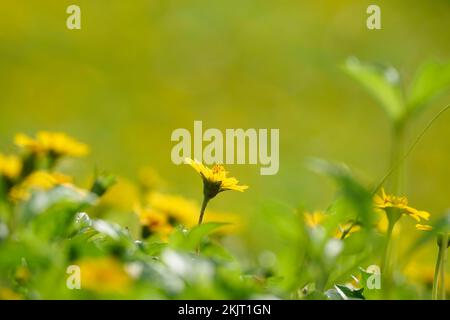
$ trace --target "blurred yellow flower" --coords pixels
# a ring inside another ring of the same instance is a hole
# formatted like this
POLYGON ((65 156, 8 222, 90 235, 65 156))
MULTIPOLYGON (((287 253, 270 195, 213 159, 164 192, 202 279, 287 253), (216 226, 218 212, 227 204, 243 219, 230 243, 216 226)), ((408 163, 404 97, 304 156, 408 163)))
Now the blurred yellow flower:
MULTIPOLYGON (((323 224, 327 218, 327 216, 324 212, 320 211, 315 211, 313 212, 305 212, 303 213, 305 224, 310 228, 315 228, 323 224)), ((336 230, 335 229, 334 237, 338 239, 345 239, 350 235, 361 230, 361 226, 351 221, 343 224, 340 224, 336 230)))
POLYGON ((305 212, 304 214, 304 218, 305 224, 309 227, 314 228, 318 226, 325 220, 326 216, 323 212, 319 211, 315 211, 311 213, 309 212, 305 212))
POLYGON ((162 240, 167 240, 169 235, 174 229, 172 225, 168 221, 168 217, 163 213, 156 211, 152 209, 144 208, 137 206, 135 210, 139 217, 141 225, 147 228, 147 231, 151 234, 157 234, 161 236, 162 240))
POLYGON ((361 226, 352 222, 348 222, 344 224, 340 224, 338 227, 338 229, 336 232, 335 237, 339 239, 344 239, 351 235, 352 234, 361 230, 361 226))
POLYGON ((10 192, 10 197, 14 200, 18 201, 28 199, 30 195, 29 191, 32 189, 48 190, 58 185, 65 184, 71 184, 73 180, 72 177, 60 173, 54 172, 49 172, 41 170, 32 173, 21 183, 12 188, 10 192))
POLYGON ((15 144, 20 147, 28 150, 34 153, 46 153, 57 156, 67 156, 80 157, 88 154, 89 150, 88 146, 72 138, 64 133, 56 132, 41 131, 36 134, 36 140, 22 133, 16 135, 15 140, 15 144))
POLYGON ((238 185, 239 181, 233 177, 227 177, 227 173, 222 165, 214 165, 211 169, 197 161, 189 158, 185 158, 185 163, 188 164, 198 172, 201 176, 203 180, 204 186, 204 195, 209 199, 214 198, 218 193, 229 190, 233 190, 242 192, 248 188, 248 186, 242 185, 238 185))
POLYGON ((127 291, 132 283, 132 279, 126 272, 121 262, 111 257, 103 257, 101 258, 85 258, 74 263, 80 267, 81 275, 81 289, 86 289, 101 293, 123 293, 127 291))
POLYGON ((388 210, 393 210, 391 209, 397 210, 399 214, 406 214, 420 223, 421 219, 428 220, 430 216, 429 212, 424 211, 420 211, 412 207, 408 206, 408 201, 406 197, 399 197, 391 195, 386 194, 382 187, 380 194, 375 195, 374 202, 375 208, 384 212, 388 210))
POLYGON ((159 212, 161 212, 168 216, 171 221, 177 222, 182 224, 188 227, 195 224, 196 220, 195 217, 197 213, 199 208, 195 201, 187 199, 181 196, 166 194, 158 192, 150 192, 147 198, 148 203, 150 207, 159 212))
POLYGON ((22 162, 20 158, 16 156, 12 155, 8 155, 10 156, 0 154, 0 176, 3 176, 10 179, 14 179, 18 177, 20 174, 22 170, 22 162))

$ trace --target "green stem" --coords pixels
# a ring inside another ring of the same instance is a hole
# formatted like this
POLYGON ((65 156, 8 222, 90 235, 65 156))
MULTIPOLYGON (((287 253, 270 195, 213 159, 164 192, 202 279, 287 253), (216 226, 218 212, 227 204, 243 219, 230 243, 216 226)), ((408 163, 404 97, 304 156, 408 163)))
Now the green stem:
POLYGON ((388 226, 386 238, 386 242, 383 256, 381 264, 381 269, 384 275, 385 275, 387 279, 389 274, 390 273, 389 268, 391 252, 391 245, 393 232, 395 224, 395 223, 388 219, 388 226))
MULTIPOLYGON (((201 209, 200 212, 198 223, 198 225, 201 225, 203 221, 203 219, 207 205, 210 199, 209 197, 205 196, 204 196, 201 209)), ((197 255, 201 254, 200 253, 200 243, 197 247, 196 252, 197 255)))
POLYGON ((199 219, 198 221, 198 225, 201 225, 203 221, 204 214, 208 203, 210 199, 211 198, 207 198, 209 197, 204 196, 200 213, 199 219))
MULTIPOLYGON (((399 124, 394 128, 393 135, 393 140, 391 150, 391 154, 390 167, 396 166, 394 165, 399 162, 403 153, 404 148, 405 136, 405 124, 399 124)), ((393 194, 399 195, 403 193, 404 189, 404 173, 405 161, 401 162, 391 178, 391 186, 393 194)))
POLYGON ((450 110, 450 105, 448 105, 445 107, 437 114, 432 119, 425 127, 416 138, 414 141, 407 150, 405 154, 401 156, 397 162, 389 168, 388 172, 385 175, 373 190, 372 194, 376 194, 381 187, 383 186, 386 181, 398 168, 406 159, 411 153, 415 148, 418 143, 419 143, 421 139, 439 117, 448 110, 450 110))
POLYGON ((439 275, 441 271, 441 265, 442 257, 444 249, 442 245, 438 244, 438 254, 435 269, 433 282, 432 295, 432 300, 438 300, 439 286, 439 275))
POLYGON ((446 266, 447 256, 447 252, 448 234, 446 231, 442 237, 442 239, 440 249, 441 250, 440 273, 440 277, 439 281, 440 285, 439 295, 441 300, 445 300, 446 291, 445 280, 446 266))

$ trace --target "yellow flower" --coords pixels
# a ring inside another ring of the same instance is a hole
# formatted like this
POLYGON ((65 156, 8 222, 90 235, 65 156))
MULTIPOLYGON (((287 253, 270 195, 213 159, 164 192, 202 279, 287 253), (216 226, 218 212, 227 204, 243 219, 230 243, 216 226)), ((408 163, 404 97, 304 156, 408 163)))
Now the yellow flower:
POLYGON ((80 157, 86 155, 89 151, 88 146, 72 138, 64 133, 58 132, 41 131, 37 133, 36 140, 24 134, 18 134, 15 138, 15 144, 20 147, 28 150, 34 153, 38 153, 51 154, 57 156, 69 156, 80 157))
POLYGON ((132 279, 126 272, 123 265, 117 260, 111 257, 104 257, 100 258, 85 258, 74 263, 80 267, 81 279, 81 288, 94 291, 101 293, 122 293, 128 290, 132 283, 132 279))
POLYGON ((196 220, 195 217, 199 208, 196 202, 192 200, 185 198, 181 196, 173 195, 157 192, 150 192, 147 198, 148 204, 154 209, 167 215, 170 220, 180 223, 186 226, 194 225, 196 220))
POLYGON ((154 233, 160 235, 163 240, 167 240, 168 237, 173 230, 173 226, 169 224, 168 218, 165 214, 148 208, 144 209, 139 206, 137 206, 135 210, 139 217, 141 225, 147 228, 147 230, 152 234, 154 233))
POLYGON ((193 168, 200 174, 203 180, 204 186, 204 195, 209 199, 214 198, 218 193, 229 190, 233 190, 242 192, 248 188, 248 186, 244 186, 238 185, 239 181, 233 177, 227 177, 227 173, 222 165, 214 165, 211 169, 205 166, 198 161, 187 158, 185 158, 185 163, 189 164, 193 168))
POLYGON ((40 171, 36 171, 25 178, 23 182, 16 186, 11 189, 10 193, 10 197, 14 200, 25 200, 29 198, 30 194, 30 189, 35 189, 48 190, 58 185, 64 184, 68 184, 72 183, 72 177, 60 173, 54 172, 40 171))
MULTIPOLYGON (((315 211, 311 213, 309 212, 304 212, 304 220, 306 225, 311 228, 315 228, 322 225, 328 217, 324 212, 320 211, 315 211)), ((351 221, 343 224, 339 224, 338 228, 339 229, 335 230, 334 237, 337 239, 341 239, 345 232, 345 238, 351 234, 361 230, 361 226, 351 221)))
POLYGON ((16 156, 12 155, 8 156, 0 154, 0 176, 3 176, 9 179, 13 179, 17 178, 20 174, 22 170, 22 162, 20 158, 16 156))
POLYGON ((400 214, 406 214, 420 223, 421 219, 428 220, 430 216, 429 212, 424 211, 420 211, 412 207, 408 206, 408 201, 406 197, 399 197, 391 195, 387 195, 383 189, 381 189, 381 194, 377 194, 374 198, 374 202, 375 208, 382 211, 387 212, 394 209, 400 214))
POLYGON ((350 235, 361 230, 361 226, 352 222, 348 222, 344 224, 340 224, 338 227, 338 229, 336 232, 335 237, 339 239, 344 239, 348 237, 350 235), (345 233, 345 237, 344 235, 345 233))
POLYGON ((314 228, 318 226, 325 220, 326 216, 323 212, 319 211, 315 211, 311 213, 307 212, 304 213, 304 218, 305 224, 309 227, 314 228))

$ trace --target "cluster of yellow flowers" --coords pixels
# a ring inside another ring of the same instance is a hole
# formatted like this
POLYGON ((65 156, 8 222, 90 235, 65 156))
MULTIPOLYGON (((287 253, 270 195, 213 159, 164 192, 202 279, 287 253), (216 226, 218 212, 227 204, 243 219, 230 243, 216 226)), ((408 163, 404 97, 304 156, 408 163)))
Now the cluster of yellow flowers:
POLYGON ((4 155, 0 154, 0 176, 5 182, 6 186, 4 186, 10 199, 14 201, 26 200, 29 196, 30 190, 35 189, 47 190, 59 184, 67 184, 72 183, 72 178, 54 171, 52 167, 39 164, 38 159, 43 159, 50 158, 50 163, 53 163, 60 158, 66 156, 71 156, 78 157, 86 155, 89 149, 87 145, 77 141, 64 133, 56 132, 41 131, 37 133, 36 138, 30 137, 22 133, 16 135, 14 140, 16 145, 22 152, 18 155, 4 155))
POLYGON ((78 157, 85 156, 89 151, 88 146, 77 141, 64 133, 58 132, 41 131, 37 133, 36 138, 32 138, 24 134, 18 134, 15 138, 15 144, 24 149, 36 154, 48 154, 56 156, 69 156, 78 157))
MULTIPOLYGON (((375 194, 373 201, 375 210, 387 214, 397 214, 399 218, 403 213, 420 223, 423 220, 429 220, 430 214, 425 211, 418 210, 408 205, 408 201, 406 197, 400 197, 386 194, 385 190, 382 188, 379 194, 375 194)), ((327 218, 327 214, 322 211, 316 211, 312 212, 304 212, 304 224, 310 228, 315 228, 324 223, 327 218)), ((335 238, 343 239, 360 230, 362 227, 352 221, 339 225, 335 233, 335 238)), ((381 232, 385 232, 387 228, 386 225, 386 216, 382 216, 378 221, 376 227, 381 232)), ((425 224, 418 223, 415 225, 418 230, 424 231, 428 231, 432 230, 432 226, 425 224)))

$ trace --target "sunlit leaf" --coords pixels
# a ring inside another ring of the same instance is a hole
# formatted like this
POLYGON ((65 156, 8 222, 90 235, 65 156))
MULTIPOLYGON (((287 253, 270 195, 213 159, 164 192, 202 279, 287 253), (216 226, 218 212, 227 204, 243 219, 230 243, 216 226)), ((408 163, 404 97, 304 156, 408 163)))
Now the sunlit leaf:
POLYGON ((197 248, 200 244, 203 239, 208 235, 212 233, 222 226, 227 225, 227 223, 221 223, 212 222, 208 223, 204 223, 200 225, 194 227, 188 231, 180 230, 173 235, 172 235, 170 243, 171 246, 178 249, 189 250, 193 250, 197 248))
POLYGON ((415 76, 411 89, 408 101, 408 109, 412 112, 417 112, 424 108, 434 97, 450 87, 450 63, 440 63, 432 61, 422 65, 415 76))
POLYGON ((392 121, 397 122, 405 115, 405 108, 400 85, 400 81, 398 71, 392 67, 384 67, 372 64, 364 64, 360 62, 355 58, 349 58, 347 62, 344 66, 344 70, 353 78, 359 82, 380 104, 392 121))

